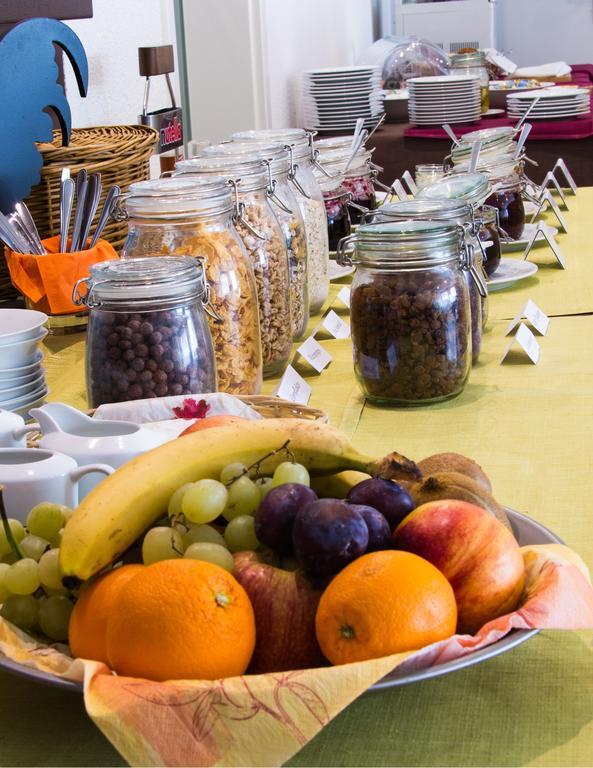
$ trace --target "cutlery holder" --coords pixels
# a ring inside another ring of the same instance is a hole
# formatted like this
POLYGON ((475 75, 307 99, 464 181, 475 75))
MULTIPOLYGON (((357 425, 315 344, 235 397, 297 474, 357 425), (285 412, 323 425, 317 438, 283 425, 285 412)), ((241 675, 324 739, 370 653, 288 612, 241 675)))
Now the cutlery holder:
POLYGON ((27 307, 44 312, 49 316, 48 327, 55 333, 62 333, 78 331, 86 325, 88 315, 72 302, 72 290, 77 281, 89 276, 89 268, 92 264, 118 258, 118 254, 107 241, 100 239, 93 248, 71 253, 59 253, 59 236, 43 239, 43 245, 48 252, 46 255, 22 254, 6 249, 5 254, 12 283, 25 298, 27 307))

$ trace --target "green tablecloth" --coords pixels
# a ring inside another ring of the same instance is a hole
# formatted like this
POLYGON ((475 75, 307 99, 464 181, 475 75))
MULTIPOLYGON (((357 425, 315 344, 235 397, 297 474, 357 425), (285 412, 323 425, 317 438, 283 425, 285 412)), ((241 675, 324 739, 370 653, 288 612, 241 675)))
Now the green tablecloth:
MULTIPOLYGON (((484 339, 482 359, 463 394, 455 400, 428 408, 385 410, 366 405, 353 378, 349 341, 323 340, 334 360, 320 376, 300 368, 313 387, 311 405, 327 410, 333 423, 346 431, 361 450, 378 456, 394 448, 415 458, 441 450, 458 450, 476 458, 491 475, 497 498, 549 525, 592 565, 593 549, 591 457, 593 453, 593 315, 593 263, 589 243, 589 211, 593 209, 593 189, 583 189, 571 202, 569 234, 559 237, 569 265, 564 273, 554 266, 549 248, 538 248, 534 256, 542 269, 527 285, 491 296, 491 326, 484 339), (506 322, 531 296, 553 317, 547 336, 541 339, 541 360, 537 367, 517 359, 500 366, 506 322)), ((351 705, 290 761, 290 765, 593 765, 593 633, 546 632, 508 654, 448 676, 397 689, 366 694, 351 705)), ((0 673, 0 765, 121 765, 123 761, 86 716, 81 697, 0 673)), ((84 345, 80 338, 50 340, 46 359, 52 399, 84 405, 83 359, 84 345)), ((264 389, 271 391, 276 382, 270 381, 264 389)))

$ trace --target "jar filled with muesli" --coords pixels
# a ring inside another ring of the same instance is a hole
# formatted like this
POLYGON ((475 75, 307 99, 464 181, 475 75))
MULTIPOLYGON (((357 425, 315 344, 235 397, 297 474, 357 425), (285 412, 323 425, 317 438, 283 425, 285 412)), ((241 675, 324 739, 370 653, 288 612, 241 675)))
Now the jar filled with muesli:
POLYGON ((158 255, 186 255, 203 260, 213 312, 208 318, 216 360, 219 391, 235 394, 252 394, 260 392, 262 380, 262 362, 256 284, 252 265, 233 224, 234 202, 230 188, 223 178, 210 177, 202 179, 171 178, 133 183, 124 206, 128 217, 128 235, 122 251, 122 259, 158 255))
POLYGON ((209 175, 217 175, 223 178, 230 184, 235 196, 236 208, 234 220, 237 231, 251 260, 255 275, 257 289, 264 378, 275 375, 283 371, 288 362, 292 347, 292 327, 290 311, 290 287, 288 254, 282 231, 267 196, 267 175, 261 160, 244 160, 229 156, 214 157, 203 156, 177 163, 174 178, 202 178, 209 175))
POLYGON ((361 225, 355 234, 340 243, 337 259, 341 265, 356 264, 356 270, 351 293, 351 327, 355 373, 364 394, 370 401, 386 405, 421 405, 448 399, 459 394, 463 389, 469 374, 471 359, 470 313, 469 294, 464 272, 472 268, 464 242, 465 236, 463 227, 446 222, 408 220, 361 225))
POLYGON ((281 145, 261 145, 256 142, 227 142, 203 148, 203 156, 232 156, 263 161, 267 174, 267 194, 273 211, 278 220, 283 233, 288 253, 291 295, 291 315, 293 327, 293 339, 299 339, 305 334, 309 313, 309 302, 307 272, 307 245, 303 219, 289 182, 290 162, 287 150, 281 145))
POLYGON ((468 284, 471 314, 472 363, 477 364, 480 354, 482 338, 482 331, 488 317, 488 298, 486 284, 486 275, 483 268, 484 252, 479 234, 481 224, 470 204, 457 200, 416 199, 385 204, 376 211, 366 217, 369 221, 382 222, 411 219, 441 221, 457 224, 464 228, 465 238, 475 269, 464 273, 468 284))
POLYGON ((167 257, 101 262, 90 267, 90 277, 77 282, 74 299, 77 304, 83 304, 89 308, 88 339, 86 353, 86 371, 88 402, 93 408, 105 403, 216 391, 216 366, 210 333, 204 310, 208 308, 208 291, 201 262, 190 257, 167 257))
POLYGON ((268 129, 237 132, 232 135, 234 142, 276 142, 282 144, 289 153, 292 166, 289 179, 303 218, 307 244, 307 264, 309 301, 311 314, 317 313, 326 301, 329 291, 329 251, 326 216, 322 192, 313 171, 317 156, 313 143, 313 134, 303 129, 290 128, 286 129, 268 129))

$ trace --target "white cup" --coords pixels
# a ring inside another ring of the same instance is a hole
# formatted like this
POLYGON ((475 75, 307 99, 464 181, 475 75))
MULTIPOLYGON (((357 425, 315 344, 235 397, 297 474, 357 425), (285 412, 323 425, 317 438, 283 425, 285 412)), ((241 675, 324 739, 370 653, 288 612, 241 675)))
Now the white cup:
POLYGON ((94 464, 78 467, 74 459, 58 452, 41 449, 13 448, 0 448, 0 485, 4 486, 3 497, 7 515, 24 523, 31 509, 40 502, 46 501, 65 505, 73 508, 78 505, 78 483, 82 477, 92 472, 99 472, 106 475, 113 474, 113 468, 104 464, 94 464))

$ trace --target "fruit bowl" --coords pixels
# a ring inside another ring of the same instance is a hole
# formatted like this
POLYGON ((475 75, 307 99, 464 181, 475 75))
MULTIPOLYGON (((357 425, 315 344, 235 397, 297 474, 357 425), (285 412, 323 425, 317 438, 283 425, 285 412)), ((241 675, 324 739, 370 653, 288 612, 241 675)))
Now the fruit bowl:
MULTIPOLYGON (((484 661, 509 651, 528 640, 540 630, 513 630, 511 633, 489 646, 452 661, 439 664, 415 671, 410 664, 403 664, 396 670, 369 688, 370 692, 413 683, 450 673, 484 661)), ((520 546, 539 544, 563 544, 562 540, 555 534, 540 523, 521 513, 510 508, 505 507, 515 536, 520 546)), ((0 669, 27 678, 32 681, 42 683, 81 694, 84 686, 81 681, 69 680, 12 661, 0 654, 0 669)))

